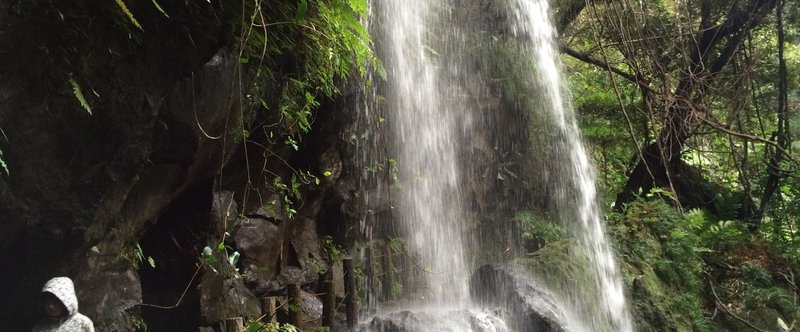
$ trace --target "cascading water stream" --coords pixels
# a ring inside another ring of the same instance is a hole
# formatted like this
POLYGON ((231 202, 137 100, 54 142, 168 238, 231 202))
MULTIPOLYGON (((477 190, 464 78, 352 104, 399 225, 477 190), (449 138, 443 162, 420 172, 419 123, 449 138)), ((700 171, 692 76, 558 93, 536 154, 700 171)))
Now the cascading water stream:
POLYGON ((389 1, 381 6, 386 21, 389 43, 392 54, 389 74, 394 84, 391 103, 394 112, 391 121, 397 147, 399 171, 403 184, 399 209, 399 218, 407 237, 428 271, 425 275, 427 284, 433 294, 433 299, 442 305, 455 305, 467 301, 469 271, 464 244, 464 222, 459 163, 456 154, 458 142, 456 133, 459 124, 464 123, 470 114, 448 102, 447 93, 439 79, 443 72, 434 59, 434 51, 429 45, 428 37, 431 15, 436 12, 432 0, 405 0, 401 1, 389 1))
MULTIPOLYGON (((501 129, 483 128, 488 106, 475 105, 486 101, 475 96, 483 94, 471 83, 488 81, 484 76, 465 84, 458 79, 489 75, 467 65, 468 53, 459 49, 475 47, 461 30, 466 22, 450 22, 450 9, 459 6, 458 0, 391 0, 373 4, 377 20, 383 31, 379 42, 389 77, 385 91, 392 142, 400 180, 395 218, 420 265, 424 266, 425 299, 412 304, 412 309, 434 317, 433 322, 451 321, 440 325, 411 329, 417 331, 507 331, 506 324, 494 316, 476 312, 469 293, 470 277, 475 269, 474 257, 481 249, 476 230, 476 208, 465 188, 466 167, 472 163, 479 164, 463 148, 476 132, 501 129), (448 31, 454 42, 433 33, 448 31), (439 52, 449 48, 451 58, 443 58, 439 52)), ((530 81, 536 82, 537 111, 546 111, 550 129, 560 138, 546 144, 555 156, 546 167, 561 170, 546 187, 554 187, 555 205, 562 223, 573 231, 579 243, 575 249, 587 258, 588 281, 546 282, 556 295, 566 328, 571 331, 633 331, 625 301, 621 279, 606 237, 598 206, 594 172, 580 138, 568 91, 563 82, 546 0, 509 0, 509 19, 503 23, 523 45, 518 50, 536 69, 530 81)), ((503 150, 496 141, 489 150, 503 150)), ((485 137, 512 135, 502 133, 485 137)), ((513 137, 519 141, 528 137, 513 137)))
MULTIPOLYGON (((562 185, 572 187, 579 197, 559 197, 563 204, 562 208, 575 208, 577 223, 573 231, 581 243, 578 247, 589 260, 593 285, 569 285, 565 286, 582 292, 579 296, 582 300, 571 303, 582 317, 584 328, 590 331, 618 331, 625 332, 633 330, 625 300, 621 276, 617 269, 613 253, 608 243, 598 205, 595 183, 595 175, 586 151, 581 141, 568 91, 561 77, 561 70, 555 43, 556 32, 550 21, 548 1, 544 0, 515 0, 513 9, 514 19, 513 34, 520 36, 527 36, 530 40, 530 53, 535 59, 540 86, 544 92, 540 96, 546 100, 544 108, 550 111, 555 121, 555 127, 564 138, 562 152, 568 155, 568 171, 562 175, 562 185), (596 292, 596 303, 587 303, 586 298, 592 296, 584 292, 596 292), (600 314, 590 314, 597 310, 600 314)), ((564 196, 564 190, 559 193, 564 196)))

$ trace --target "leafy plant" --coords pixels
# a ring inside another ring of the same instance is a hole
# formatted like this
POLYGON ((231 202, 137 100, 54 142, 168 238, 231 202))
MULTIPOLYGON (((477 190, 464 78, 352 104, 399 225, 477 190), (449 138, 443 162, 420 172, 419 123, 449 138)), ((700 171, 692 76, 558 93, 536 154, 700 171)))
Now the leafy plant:
POLYGON ((521 236, 527 250, 534 251, 541 248, 545 245, 560 240, 565 236, 566 232, 563 227, 538 216, 531 212, 525 211, 516 214, 513 219, 521 231, 521 236))
POLYGON ((92 110, 85 97, 79 84, 78 84, 70 73, 68 81, 72 88, 73 94, 79 102, 82 107, 92 116, 92 110))
POLYGON ((372 39, 359 18, 367 15, 368 6, 366 0, 302 0, 293 5, 260 1, 246 5, 249 15, 243 25, 240 59, 242 63, 254 64, 257 78, 254 88, 259 91, 253 96, 266 111, 276 110, 280 117, 278 123, 287 130, 291 140, 285 140, 290 145, 300 140, 299 134, 306 134, 311 128, 314 112, 319 105, 318 98, 322 96, 330 97, 338 93, 338 79, 349 79, 354 71, 364 77, 370 67, 384 77, 386 73, 372 51, 372 39), (293 70, 277 72, 269 70, 288 55, 297 60, 292 62, 293 70), (269 86, 276 86, 275 90, 265 90, 269 86), (276 100, 274 104, 265 100, 276 100))
POLYGON ((404 288, 402 282, 395 282, 392 286, 392 298, 401 298, 404 293, 404 288))
POLYGON ((248 323, 246 329, 247 332, 299 332, 300 330, 292 324, 286 323, 279 323, 275 322, 269 323, 265 323, 257 320, 253 320, 248 323))
POLYGON ((322 242, 322 247, 325 257, 329 260, 333 262, 340 262, 343 258, 343 249, 340 245, 336 244, 331 236, 324 236, 322 242))
POLYGON ((309 254, 305 259, 305 261, 306 265, 316 270, 317 274, 321 274, 320 275, 324 274, 328 271, 328 267, 326 263, 325 262, 320 260, 316 257, 311 254, 309 254))
POLYGON ((146 261, 151 268, 155 268, 156 264, 155 259, 151 256, 146 256, 144 253, 142 248, 139 243, 135 243, 134 245, 126 247, 121 253, 120 256, 127 261, 128 261, 132 268, 138 270, 142 263, 146 261))

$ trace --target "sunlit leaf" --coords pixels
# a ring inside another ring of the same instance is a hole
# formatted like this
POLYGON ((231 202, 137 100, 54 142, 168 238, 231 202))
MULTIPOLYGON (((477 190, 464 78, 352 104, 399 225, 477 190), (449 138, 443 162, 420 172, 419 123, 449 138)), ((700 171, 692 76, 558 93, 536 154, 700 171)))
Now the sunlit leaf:
POLYGON ((158 11, 162 13, 165 17, 169 18, 169 15, 167 14, 156 0, 151 0, 152 4, 156 7, 158 11))
POLYGON ((118 6, 128 18, 134 26, 143 31, 142 27, 138 21, 134 16, 132 12, 128 9, 127 5, 125 4, 123 0, 115 0, 115 1, 118 6))
POLYGON ((85 97, 80 86, 74 79, 70 73, 68 80, 72 88, 73 93, 76 98, 79 102, 82 107, 92 116, 92 110, 85 97))

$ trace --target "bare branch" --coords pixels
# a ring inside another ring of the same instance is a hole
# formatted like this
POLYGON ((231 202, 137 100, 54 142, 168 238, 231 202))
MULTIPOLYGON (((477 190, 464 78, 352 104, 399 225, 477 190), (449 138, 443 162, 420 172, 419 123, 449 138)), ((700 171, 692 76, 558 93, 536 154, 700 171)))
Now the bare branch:
POLYGON ((712 280, 710 274, 706 273, 710 288, 715 299, 716 307, 721 309, 731 317, 741 322, 749 327, 754 330, 760 332, 769 332, 769 331, 758 328, 748 321, 738 316, 731 311, 726 307, 717 294, 712 280))
POLYGON ((737 137, 751 141, 762 143, 769 145, 784 153, 784 157, 789 161, 795 164, 796 167, 800 168, 800 162, 791 155, 789 151, 786 150, 777 143, 771 140, 765 139, 764 138, 748 134, 737 132, 727 128, 723 125, 716 121, 712 120, 705 116, 698 116, 699 119, 704 123, 719 131, 732 136, 737 137))

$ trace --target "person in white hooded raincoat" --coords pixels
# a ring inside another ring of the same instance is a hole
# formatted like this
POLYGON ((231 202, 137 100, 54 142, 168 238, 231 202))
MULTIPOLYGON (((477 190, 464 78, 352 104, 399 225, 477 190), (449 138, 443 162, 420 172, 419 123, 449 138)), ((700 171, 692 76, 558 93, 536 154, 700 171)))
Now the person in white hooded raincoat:
POLYGON ((42 289, 40 297, 41 304, 47 317, 35 325, 32 332, 94 332, 93 322, 87 317, 78 312, 78 302, 73 283, 71 279, 66 277, 57 277, 48 281, 42 289))

